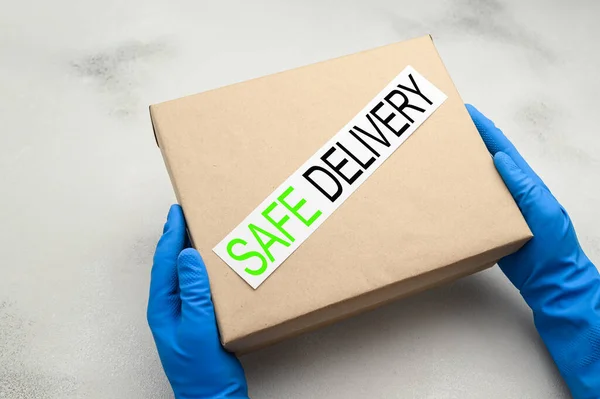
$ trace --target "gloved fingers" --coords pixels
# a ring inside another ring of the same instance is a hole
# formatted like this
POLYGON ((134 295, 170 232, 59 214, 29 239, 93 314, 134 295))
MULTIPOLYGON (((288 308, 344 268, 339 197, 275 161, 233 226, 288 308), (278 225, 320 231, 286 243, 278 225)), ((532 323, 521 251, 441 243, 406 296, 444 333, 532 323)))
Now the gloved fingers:
POLYGON ((480 112, 477 108, 470 104, 466 104, 466 108, 470 115, 487 148, 489 152, 493 155, 500 151, 508 153, 513 146, 511 142, 507 139, 500 129, 497 128, 493 122, 480 112))
POLYGON ((197 324, 199 330, 206 329, 210 331, 214 330, 216 338, 217 335, 215 314, 211 296, 208 275, 203 261, 198 251, 194 249, 190 248, 182 251, 179 256, 177 261, 178 269, 179 291, 181 302, 181 308, 182 322, 185 323, 189 322, 197 324))
POLYGON ((538 184, 546 189, 548 189, 544 183, 523 158, 515 147, 499 128, 497 128, 493 122, 485 116, 471 104, 466 104, 467 109, 490 154, 493 156, 498 152, 503 152, 510 156, 516 165, 528 175, 538 184))
POLYGON ((509 155, 503 152, 498 152, 493 156, 495 166, 520 209, 525 219, 531 227, 532 219, 540 212, 539 205, 543 195, 551 196, 529 175, 524 172, 509 155))
POLYGON ((185 220, 182 209, 179 205, 172 205, 169 212, 163 231, 163 233, 157 245, 151 274, 150 293, 148 305, 148 321, 151 327, 162 322, 168 322, 172 320, 178 315, 180 306, 178 291, 177 260, 178 255, 185 248, 187 237, 185 220))

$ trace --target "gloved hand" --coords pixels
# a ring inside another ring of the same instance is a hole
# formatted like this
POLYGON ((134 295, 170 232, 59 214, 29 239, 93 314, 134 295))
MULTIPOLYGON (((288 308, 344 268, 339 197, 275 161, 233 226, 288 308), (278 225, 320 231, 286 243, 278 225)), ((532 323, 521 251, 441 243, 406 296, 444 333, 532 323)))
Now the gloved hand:
POLYGON ((246 380, 240 363, 234 355, 224 350, 220 343, 206 269, 200 254, 194 249, 190 248, 183 211, 179 205, 173 205, 169 211, 168 218, 154 256, 147 316, 162 364, 177 399, 218 399, 248 398, 246 380))
POLYGON ((565 210, 557 201, 546 186, 524 160, 513 145, 493 123, 472 106, 466 106, 481 136, 493 158, 496 167, 520 209, 535 237, 520 250, 501 260, 499 266, 509 279, 520 291, 523 297, 532 310, 536 327, 575 399, 600 399, 600 274, 581 249, 571 221, 565 210))

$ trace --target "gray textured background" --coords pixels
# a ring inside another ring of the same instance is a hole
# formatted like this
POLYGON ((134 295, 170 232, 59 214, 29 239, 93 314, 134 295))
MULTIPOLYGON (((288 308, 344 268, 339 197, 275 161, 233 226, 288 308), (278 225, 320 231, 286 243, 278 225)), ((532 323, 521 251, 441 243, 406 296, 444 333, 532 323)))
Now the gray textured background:
MULTIPOLYGON (((600 259, 599 204, 600 144, 597 129, 600 58, 598 48, 600 4, 597 0, 429 1, 204 1, 194 0, 0 1, 0 179, 3 188, 0 203, 0 398, 171 398, 144 316, 152 254, 168 208, 175 199, 159 153, 153 140, 146 106, 153 103, 431 32, 448 68, 465 100, 479 106, 505 130, 571 213, 583 245, 592 259, 600 259)), ((570 397, 533 327, 529 310, 497 269, 493 269, 243 358, 253 398, 540 398, 570 397)))

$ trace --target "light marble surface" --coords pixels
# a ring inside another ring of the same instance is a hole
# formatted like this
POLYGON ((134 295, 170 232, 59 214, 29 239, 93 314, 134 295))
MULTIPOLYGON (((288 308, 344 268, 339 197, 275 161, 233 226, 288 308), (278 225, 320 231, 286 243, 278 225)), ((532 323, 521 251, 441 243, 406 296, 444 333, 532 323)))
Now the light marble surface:
MULTIPOLYGON (((431 32, 447 66, 465 100, 478 105, 501 126, 572 214, 582 243, 592 259, 600 260, 600 187, 600 140, 597 128, 600 57, 598 48, 600 1, 582 0, 327 1, 202 1, 196 0, 2 1, 0 16, 0 177, 3 191, 0 201, 0 398, 171 398, 144 316, 152 256, 168 207, 175 199, 159 153, 154 143, 147 110, 149 104, 431 32)), ((569 394, 534 329, 529 310, 496 268, 242 358, 253 398, 540 398, 569 398, 569 394)))

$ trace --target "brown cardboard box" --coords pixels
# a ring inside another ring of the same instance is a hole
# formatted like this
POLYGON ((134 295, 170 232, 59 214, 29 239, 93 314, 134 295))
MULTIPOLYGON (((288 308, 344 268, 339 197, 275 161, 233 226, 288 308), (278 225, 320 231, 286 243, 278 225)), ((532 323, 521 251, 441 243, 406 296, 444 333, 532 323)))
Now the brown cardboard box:
POLYGON ((482 270, 521 247, 532 235, 497 172, 429 36, 426 36, 256 79, 149 107, 155 133, 176 193, 186 217, 192 242, 202 255, 208 269, 222 342, 225 347, 240 354, 353 315, 400 297, 482 270), (409 64, 449 97, 441 106, 256 291, 249 286, 211 250, 217 244, 376 95, 409 64))

